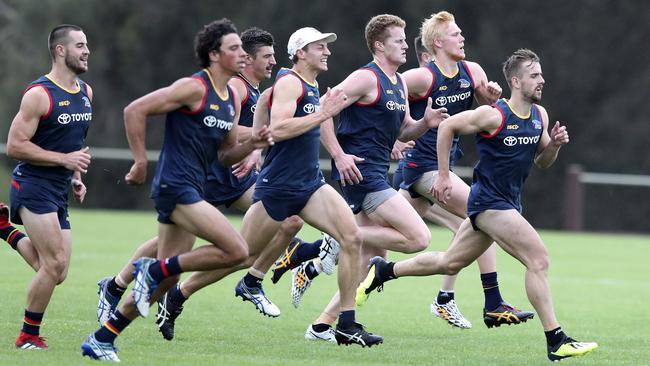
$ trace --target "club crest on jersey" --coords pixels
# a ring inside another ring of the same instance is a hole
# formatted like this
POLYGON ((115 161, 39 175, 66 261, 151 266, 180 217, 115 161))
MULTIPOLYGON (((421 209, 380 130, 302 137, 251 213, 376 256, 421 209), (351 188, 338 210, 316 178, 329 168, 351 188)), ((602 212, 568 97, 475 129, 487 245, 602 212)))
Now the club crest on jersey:
POLYGON ((471 85, 471 83, 465 79, 462 79, 462 77, 459 81, 460 87, 463 88, 469 88, 471 85))
POLYGON ((400 96, 403 100, 406 99, 404 94, 403 90, 399 89, 398 91, 399 91, 400 96))
POLYGON ((539 121, 535 119, 533 119, 532 122, 534 126, 535 129, 542 129, 542 123, 539 121))
POLYGON ((233 117, 235 115, 235 111, 234 107, 230 104, 228 104, 230 116, 233 117))
POLYGON ((90 108, 91 106, 91 105, 90 101, 88 97, 84 96, 85 97, 82 97, 83 102, 84 100, 84 107, 90 108))

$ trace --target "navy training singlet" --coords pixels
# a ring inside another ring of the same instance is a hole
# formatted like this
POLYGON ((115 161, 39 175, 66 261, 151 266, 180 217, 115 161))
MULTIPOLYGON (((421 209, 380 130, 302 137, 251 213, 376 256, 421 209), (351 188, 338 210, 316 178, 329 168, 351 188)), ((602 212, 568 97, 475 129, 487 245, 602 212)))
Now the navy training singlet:
MULTIPOLYGON (((86 135, 92 119, 92 107, 86 84, 82 80, 76 79, 80 89, 76 91, 66 90, 47 76, 43 76, 30 84, 25 92, 34 87, 42 87, 48 94, 50 101, 50 111, 42 117, 36 130, 30 141, 45 150, 66 153, 77 151, 84 147, 86 135)), ((58 191, 67 192, 73 172, 62 166, 39 166, 24 162, 19 162, 13 172, 14 178, 44 181, 51 185, 58 191)))
POLYGON ((502 123, 499 129, 491 135, 481 133, 476 135, 476 142, 479 160, 474 169, 473 182, 468 200, 468 215, 490 209, 516 209, 521 212, 521 205, 520 198, 523 185, 529 173, 535 158, 538 145, 543 132, 543 123, 541 114, 538 107, 533 103, 529 115, 524 117, 516 115, 512 110, 505 99, 500 99, 492 106, 502 113, 502 123))
MULTIPOLYGON (((406 112, 406 97, 402 80, 399 74, 394 84, 375 62, 371 62, 360 69, 373 71, 377 79, 377 98, 369 104, 355 103, 341 111, 337 133, 337 138, 344 152, 366 159, 356 165, 365 178, 374 178, 387 179, 387 175, 390 165, 390 154, 393 146, 399 134, 406 112)), ((332 162, 332 179, 341 180, 340 173, 332 162)))
MULTIPOLYGON (((256 188, 261 189, 271 189, 295 191, 309 191, 323 182, 323 178, 319 163, 320 143, 320 125, 301 135, 282 141, 277 142, 269 148, 261 171, 257 179, 256 188)), ((276 75, 275 84, 281 77, 296 77, 301 81, 302 93, 296 104, 296 109, 294 117, 303 117, 319 110, 319 92, 317 84, 311 84, 304 80, 300 75, 289 69, 282 68, 276 75)), ((273 93, 273 89, 269 98, 269 112, 272 107, 271 103, 273 93)))
POLYGON ((163 144, 152 185, 152 192, 151 197, 156 197, 161 189, 176 188, 192 187, 203 196, 204 187, 210 166, 216 159, 219 147, 232 128, 235 112, 233 92, 228 85, 228 95, 224 98, 220 97, 217 92, 208 70, 205 69, 191 76, 202 82, 206 90, 201 106, 194 112, 185 107, 180 108, 167 114, 163 144))
MULTIPOLYGON (((234 190, 240 186, 242 182, 246 182, 251 174, 256 174, 253 170, 240 180, 232 174, 232 166, 225 167, 216 158, 211 166, 211 167, 207 180, 222 185, 219 191, 223 192, 230 189, 234 190)), ((241 80, 245 84, 247 91, 247 95, 241 98, 241 108, 239 122, 240 126, 252 127, 255 108, 260 94, 259 90, 248 82, 244 77, 238 76, 234 76, 241 80)))
MULTIPOLYGON (((413 119, 418 120, 422 118, 429 98, 433 99, 432 108, 446 108, 450 116, 471 109, 474 97, 474 90, 475 84, 469 69, 464 61, 457 62, 458 72, 450 77, 443 74, 437 65, 432 61, 423 67, 431 72, 433 80, 426 95, 421 98, 409 100, 410 113, 413 119)), ((434 171, 438 169, 438 160, 436 147, 437 141, 437 128, 429 130, 416 140, 416 145, 405 157, 405 169, 416 168, 424 172, 429 171, 434 171)), ((460 136, 454 135, 450 156, 450 168, 454 166, 457 160, 461 158, 463 154, 458 144, 460 136)))

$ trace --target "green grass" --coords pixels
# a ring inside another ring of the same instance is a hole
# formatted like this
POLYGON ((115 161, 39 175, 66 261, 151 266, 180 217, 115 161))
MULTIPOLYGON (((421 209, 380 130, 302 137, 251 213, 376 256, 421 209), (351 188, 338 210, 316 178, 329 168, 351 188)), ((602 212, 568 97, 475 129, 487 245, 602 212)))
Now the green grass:
MULTIPOLYGON (((488 330, 482 323, 481 313, 483 298, 476 264, 461 272, 457 287, 457 299, 462 310, 475 327, 465 331, 452 328, 429 314, 429 303, 440 285, 440 277, 402 279, 386 285, 385 293, 373 295, 366 306, 358 310, 357 316, 371 331, 386 337, 382 346, 365 349, 305 341, 302 337, 307 326, 320 312, 336 288, 335 277, 322 276, 315 281, 297 310, 291 306, 289 292, 290 276, 286 275, 278 285, 265 284, 267 295, 284 311, 278 319, 265 318, 255 311, 250 303, 243 303, 234 297, 234 285, 242 273, 236 274, 194 295, 177 323, 176 338, 173 342, 164 341, 155 327, 153 318, 139 319, 117 340, 123 365, 315 365, 546 365, 545 340, 538 319, 522 325, 488 330)), ((637 236, 543 232, 542 236, 549 247, 551 262, 550 278, 558 317, 567 333, 581 340, 598 341, 600 348, 589 356, 563 362, 572 365, 650 365, 650 313, 648 306, 650 302, 647 263, 650 258, 650 237, 637 236)), ((32 273, 15 252, 3 247, 0 253, 0 365, 84 365, 95 364, 80 357, 80 344, 87 335, 98 327, 95 316, 97 280, 103 276, 116 274, 138 244, 156 233, 155 213, 77 210, 72 213, 74 247, 69 277, 55 292, 45 317, 42 333, 47 337, 50 349, 46 351, 19 351, 12 346, 21 325, 26 292, 32 273)), ((522 308, 530 309, 524 290, 522 265, 499 251, 499 280, 504 298, 522 308)), ((432 250, 444 250, 452 236, 449 232, 432 227, 432 250)), ((302 237, 315 240, 320 234, 312 229, 303 229, 302 237)), ((239 217, 232 217, 233 223, 239 226, 239 217)), ((393 259, 406 257, 392 254, 393 259)))

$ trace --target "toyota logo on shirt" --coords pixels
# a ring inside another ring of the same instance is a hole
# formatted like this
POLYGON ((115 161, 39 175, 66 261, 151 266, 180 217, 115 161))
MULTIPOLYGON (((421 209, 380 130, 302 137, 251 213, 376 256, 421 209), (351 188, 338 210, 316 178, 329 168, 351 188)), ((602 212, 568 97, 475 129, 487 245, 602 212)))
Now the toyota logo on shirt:
POLYGON ((506 136, 503 141, 506 146, 515 146, 517 143, 517 138, 513 136, 506 136))

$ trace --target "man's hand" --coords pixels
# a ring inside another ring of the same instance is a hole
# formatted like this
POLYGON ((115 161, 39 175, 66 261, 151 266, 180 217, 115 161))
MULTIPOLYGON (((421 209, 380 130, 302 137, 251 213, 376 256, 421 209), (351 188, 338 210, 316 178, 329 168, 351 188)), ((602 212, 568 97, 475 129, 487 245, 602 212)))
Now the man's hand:
POLYGON ((550 138, 551 136, 551 142, 555 147, 560 147, 569 143, 569 135, 567 129, 566 131, 566 126, 561 126, 559 121, 556 122, 551 131, 550 138))
POLYGON ((232 166, 232 172, 234 176, 238 179, 242 179, 254 168, 259 170, 261 153, 260 150, 254 150, 245 158, 241 161, 237 163, 232 166))
POLYGON ((274 146, 274 141, 271 132, 270 128, 267 126, 263 126, 258 132, 253 132, 250 140, 248 141, 253 145, 254 149, 263 149, 269 146, 274 146))
POLYGON ((428 97, 427 104, 425 109, 424 120, 429 128, 437 128, 441 122, 448 118, 449 116, 446 108, 432 109, 432 99, 428 97))
POLYGON ((414 141, 403 142, 399 140, 396 140, 392 149, 391 154, 391 159, 394 160, 400 160, 404 158, 404 155, 405 151, 412 149, 415 145, 414 141))
POLYGON ((446 204, 448 199, 451 197, 452 183, 449 175, 441 175, 439 174, 434 184, 431 189, 432 189, 432 193, 435 199, 439 201, 446 204))
POLYGON ((363 180, 363 177, 356 165, 357 162, 363 162, 365 159, 349 154, 343 154, 334 160, 337 170, 339 171, 341 180, 340 181, 342 186, 346 186, 346 184, 352 185, 357 184, 363 180))
POLYGON ((129 172, 126 174, 125 179, 126 183, 130 185, 140 185, 144 183, 146 179, 147 169, 147 161, 143 162, 134 162, 129 172))
POLYGON ((342 89, 334 88, 336 89, 328 89, 325 95, 321 98, 320 105, 320 111, 328 118, 332 117, 338 114, 346 105, 348 98, 342 89))
POLYGON ((73 191, 74 199, 80 203, 83 203, 87 190, 86 186, 84 184, 81 180, 82 179, 77 179, 73 178, 71 181, 71 185, 73 189, 73 191))
POLYGON ((89 165, 91 160, 91 156, 88 152, 90 147, 85 147, 80 150, 72 152, 65 154, 62 164, 65 168, 74 171, 78 171, 82 173, 87 173, 87 169, 89 165))
POLYGON ((483 97, 487 99, 488 99, 489 103, 493 103, 497 101, 500 97, 502 93, 502 89, 498 83, 493 81, 489 81, 486 85, 484 81, 482 81, 480 86, 481 88, 485 88, 485 92, 483 93, 483 97))

